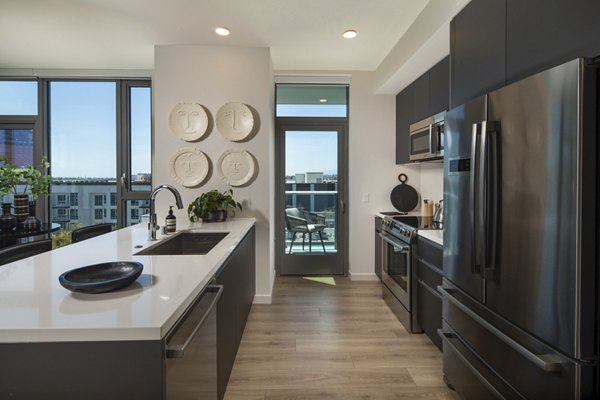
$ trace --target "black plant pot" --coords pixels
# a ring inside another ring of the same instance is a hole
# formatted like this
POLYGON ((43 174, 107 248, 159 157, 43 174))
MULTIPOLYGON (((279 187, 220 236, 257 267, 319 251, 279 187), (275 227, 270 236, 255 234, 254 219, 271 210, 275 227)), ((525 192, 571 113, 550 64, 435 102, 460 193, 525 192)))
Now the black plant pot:
POLYGON ((215 211, 209 212, 205 214, 204 213, 203 220, 205 222, 222 222, 226 221, 227 215, 227 214, 226 210, 217 210, 215 211))
POLYGON ((2 203, 2 214, 0 217, 0 232, 9 232, 15 229, 17 225, 17 217, 10 212, 12 205, 11 203, 2 203))
POLYGON ((35 200, 29 202, 29 215, 25 220, 23 224, 23 228, 27 231, 32 231, 39 230, 41 226, 41 222, 36 216, 36 201, 35 200))

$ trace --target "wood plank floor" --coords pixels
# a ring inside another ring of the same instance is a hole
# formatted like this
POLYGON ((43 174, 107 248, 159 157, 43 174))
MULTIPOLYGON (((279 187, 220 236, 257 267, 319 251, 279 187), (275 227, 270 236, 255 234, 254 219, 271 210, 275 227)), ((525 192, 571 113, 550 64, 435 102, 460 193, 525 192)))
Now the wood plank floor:
POLYGON ((444 385, 441 371, 442 355, 424 334, 409 335, 381 298, 381 287, 379 282, 352 281, 348 278, 336 278, 336 287, 296 277, 278 277, 275 283, 272 305, 253 305, 230 379, 225 400, 359 400, 432 399, 455 400, 459 397, 444 385))

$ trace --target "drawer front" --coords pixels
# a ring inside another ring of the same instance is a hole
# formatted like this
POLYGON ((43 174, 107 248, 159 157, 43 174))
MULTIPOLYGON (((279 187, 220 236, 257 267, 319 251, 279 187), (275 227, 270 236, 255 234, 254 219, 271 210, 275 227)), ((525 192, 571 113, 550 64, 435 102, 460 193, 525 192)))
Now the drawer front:
POLYGON ((585 377, 593 367, 583 367, 557 353, 547 346, 531 337, 526 341, 516 333, 505 328, 502 321, 483 308, 479 308, 463 295, 455 289, 444 288, 448 292, 443 295, 443 312, 444 324, 490 368, 524 398, 555 400, 573 399, 580 398, 577 387, 578 373, 585 377), (530 355, 551 362, 547 368, 552 370, 545 370, 533 361, 530 355))
POLYGON ((449 330, 446 325, 443 330, 438 331, 440 339, 443 340, 443 370, 446 380, 460 395, 461 399, 466 400, 487 400, 510 399, 520 399, 521 397, 514 393, 508 394, 499 392, 498 388, 501 387, 506 391, 510 391, 493 372, 488 368, 462 343, 458 337, 449 330))
POLYGON ((422 281, 434 291, 435 291, 438 286, 442 284, 442 274, 440 270, 430 264, 426 261, 422 259, 417 259, 416 266, 417 266, 416 271, 417 279, 422 281))
POLYGON ((417 242, 417 258, 424 260, 430 264, 437 268, 441 271, 443 270, 443 247, 429 240, 419 236, 417 242))
POLYGON ((442 301, 439 295, 421 281, 418 281, 417 296, 417 315, 419 325, 436 346, 442 351, 442 340, 437 332, 442 326, 442 301))

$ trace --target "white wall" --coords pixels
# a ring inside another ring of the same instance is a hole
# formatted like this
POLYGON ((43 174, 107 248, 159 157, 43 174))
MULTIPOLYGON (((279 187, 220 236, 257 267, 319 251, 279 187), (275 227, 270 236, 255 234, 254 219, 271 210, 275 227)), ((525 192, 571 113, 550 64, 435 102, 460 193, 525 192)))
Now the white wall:
POLYGON ((427 162, 421 164, 421 194, 424 199, 430 199, 437 203, 443 199, 443 162, 427 162))
MULTIPOLYGON (((234 188, 234 199, 243 201, 244 211, 241 216, 252 216, 257 219, 256 232, 256 302, 269 302, 274 276, 271 220, 271 212, 273 184, 273 139, 274 129, 273 110, 274 82, 269 48, 197 46, 172 45, 168 46, 156 46, 153 82, 154 139, 153 176, 154 186, 170 184, 179 189, 186 209, 176 211, 179 229, 189 223, 186 212, 188 204, 203 192, 215 189, 224 190, 229 187, 221 181, 215 168, 220 155, 227 149, 244 149, 253 154, 259 166, 257 179, 249 186, 242 188, 234 188), (254 108, 260 116, 260 130, 250 141, 241 143, 230 142, 223 138, 214 125, 214 119, 219 106, 232 101, 244 102, 254 108), (168 122, 171 109, 178 103, 185 101, 199 102, 209 110, 213 120, 213 129, 207 137, 199 142, 186 142, 179 139, 170 131, 168 122), (169 170, 169 161, 173 154, 182 147, 196 147, 203 151, 212 162, 212 176, 202 186, 195 188, 185 188, 176 183, 169 170)), ((169 205, 175 204, 171 194, 164 192, 157 196, 157 212, 159 224, 164 221, 169 205)))
POLYGON ((399 184, 398 175, 403 172, 409 177, 408 183, 420 193, 421 189, 420 168, 419 164, 404 166, 395 165, 395 95, 374 95, 375 74, 368 72, 353 72, 350 89, 349 156, 349 268, 352 279, 375 279, 374 268, 374 212, 395 210, 390 201, 390 195, 394 187, 399 184), (368 194, 368 202, 363 202, 363 194, 368 194))

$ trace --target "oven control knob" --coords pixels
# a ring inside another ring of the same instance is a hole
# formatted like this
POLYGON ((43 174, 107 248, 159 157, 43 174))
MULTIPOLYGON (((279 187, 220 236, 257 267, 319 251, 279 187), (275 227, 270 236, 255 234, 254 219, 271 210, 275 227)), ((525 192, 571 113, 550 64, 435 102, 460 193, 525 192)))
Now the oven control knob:
POLYGON ((406 234, 406 230, 404 228, 400 228, 400 233, 404 235, 406 234))

